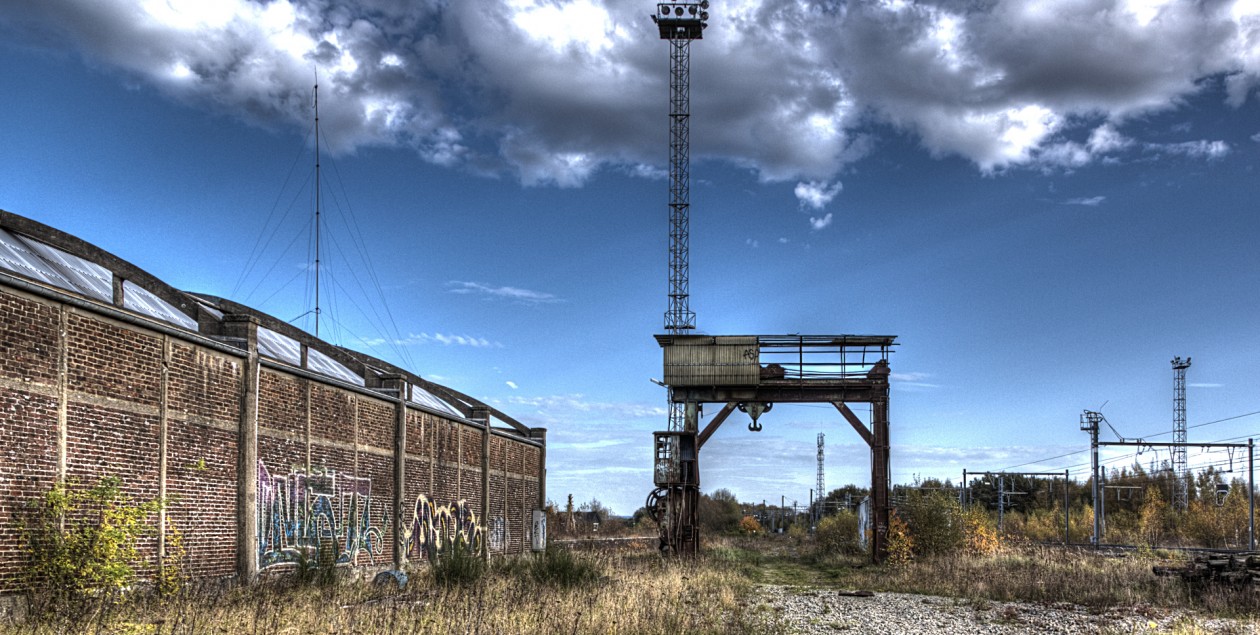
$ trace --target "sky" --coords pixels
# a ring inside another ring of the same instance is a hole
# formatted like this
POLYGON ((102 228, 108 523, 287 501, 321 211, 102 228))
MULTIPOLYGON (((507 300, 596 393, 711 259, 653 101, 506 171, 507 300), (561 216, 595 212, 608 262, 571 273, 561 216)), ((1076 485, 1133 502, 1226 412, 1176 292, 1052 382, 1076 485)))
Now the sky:
MULTIPOLYGON (((1124 437, 1169 442, 1173 416, 1171 358, 1189 356, 1187 411, 1190 441, 1236 440, 1260 433, 1255 315, 1260 284, 1256 170, 1260 146, 1260 2, 1216 0, 902 1, 713 0, 708 28, 691 49, 691 302, 700 332, 715 334, 896 334, 891 401, 892 481, 960 477, 963 470, 1088 471, 1088 436, 1078 428, 1082 410, 1099 410, 1124 437)), ((486 401, 529 425, 548 427, 548 497, 598 500, 621 515, 635 511, 651 488, 651 432, 667 427, 659 346, 667 290, 669 50, 650 19, 656 3, 613 0, 42 0, 0 0, 0 207, 78 236, 182 289, 231 298, 313 330, 314 86, 318 81, 321 165, 321 338, 378 356, 486 401)), ((742 501, 807 501, 815 481, 816 434, 826 433, 826 488, 869 483, 869 451, 832 407, 781 404, 751 433, 743 415, 732 416, 701 453, 702 490, 731 489, 742 501)), ((1104 452, 1111 466, 1167 460, 1167 450, 1104 452)), ((1190 466, 1227 462, 1227 453, 1191 453, 1190 466)))

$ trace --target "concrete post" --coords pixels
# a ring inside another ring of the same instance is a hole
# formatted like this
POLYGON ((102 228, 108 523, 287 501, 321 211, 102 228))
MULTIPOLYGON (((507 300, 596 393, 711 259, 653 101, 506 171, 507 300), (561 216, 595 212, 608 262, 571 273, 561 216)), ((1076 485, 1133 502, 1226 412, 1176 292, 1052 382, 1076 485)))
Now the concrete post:
POLYGON ((229 315, 224 317, 224 333, 227 337, 243 339, 245 343, 246 357, 240 393, 240 417, 238 429, 237 476, 237 576, 239 584, 250 585, 256 581, 258 574, 258 529, 257 525, 258 451, 257 443, 258 423, 259 375, 260 371, 257 334, 258 322, 256 317, 245 315, 229 315))
POLYGON ((539 464, 537 477, 538 479, 538 509, 545 510, 547 501, 546 488, 546 442, 547 428, 530 428, 530 438, 541 443, 539 464))
POLYGON ((395 404, 394 457, 394 473, 393 484, 394 494, 392 504, 395 519, 394 536, 392 549, 393 557, 393 567, 397 570, 401 570, 407 562, 406 547, 402 523, 405 516, 407 425, 407 384, 403 376, 390 374, 381 377, 383 387, 397 396, 395 404))
MULTIPOLYGON (((490 409, 485 406, 477 405, 472 408, 472 419, 481 423, 483 432, 482 437, 481 484, 481 522, 485 528, 490 529, 490 475, 491 463, 490 459, 491 437, 490 409)), ((483 544, 482 554, 484 559, 488 561, 490 554, 489 536, 486 534, 483 544)))

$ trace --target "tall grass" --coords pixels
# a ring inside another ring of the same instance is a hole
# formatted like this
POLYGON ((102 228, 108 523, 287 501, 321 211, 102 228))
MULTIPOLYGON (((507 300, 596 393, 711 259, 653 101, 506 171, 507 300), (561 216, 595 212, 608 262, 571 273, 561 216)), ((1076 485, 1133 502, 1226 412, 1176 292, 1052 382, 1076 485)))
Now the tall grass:
POLYGON ((149 634, 237 633, 248 634, 299 632, 384 634, 401 633, 549 633, 615 635, 619 634, 758 633, 764 630, 753 610, 739 601, 751 592, 749 579, 707 560, 667 562, 654 555, 553 555, 534 563, 526 556, 518 564, 493 566, 478 580, 465 584, 443 584, 426 575, 413 575, 406 591, 388 591, 359 583, 319 586, 274 585, 250 588, 192 592, 172 600, 137 602, 121 609, 109 621, 72 627, 42 623, 0 627, 0 634, 69 632, 149 634), (538 571, 550 572, 542 576, 552 583, 540 583, 538 571))

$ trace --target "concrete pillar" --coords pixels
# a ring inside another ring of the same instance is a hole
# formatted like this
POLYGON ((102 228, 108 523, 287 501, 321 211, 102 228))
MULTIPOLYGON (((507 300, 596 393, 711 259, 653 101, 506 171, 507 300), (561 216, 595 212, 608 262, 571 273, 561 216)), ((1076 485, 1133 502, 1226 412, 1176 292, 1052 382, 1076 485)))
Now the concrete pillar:
POLYGON ((394 442, 394 494, 392 503, 395 518, 399 520, 395 523, 393 546, 393 567, 401 571, 407 561, 402 519, 406 518, 405 508, 407 426, 407 384, 402 375, 386 375, 381 378, 383 387, 397 396, 396 404, 394 442))
POLYGON ((161 572, 166 566, 167 500, 168 495, 167 484, 167 476, 169 456, 168 443, 169 411, 169 367, 171 362, 172 346, 169 335, 162 335, 162 354, 160 374, 159 409, 159 446, 158 475, 158 497, 162 504, 158 512, 159 520, 158 524, 159 530, 157 538, 157 567, 161 572))
POLYGON ((245 315, 227 315, 224 319, 224 333, 227 337, 244 339, 247 354, 240 393, 240 418, 238 428, 237 477, 237 576, 239 584, 248 585, 254 583, 258 575, 258 529, 257 522, 258 454, 257 439, 258 435, 259 361, 257 331, 259 323, 256 317, 245 315))
POLYGON ((545 510, 547 501, 546 488, 546 442, 547 428, 530 428, 530 438, 541 443, 539 464, 537 477, 538 479, 538 495, 537 508, 541 510, 545 510))
MULTIPOLYGON (((472 408, 472 419, 482 424, 482 432, 481 487, 481 508, 480 513, 482 525, 488 530, 490 526, 490 475, 491 463, 490 458, 491 434, 490 411, 488 407, 477 405, 472 408)), ((488 560, 490 555, 489 540, 489 535, 486 535, 483 541, 483 558, 488 560)))

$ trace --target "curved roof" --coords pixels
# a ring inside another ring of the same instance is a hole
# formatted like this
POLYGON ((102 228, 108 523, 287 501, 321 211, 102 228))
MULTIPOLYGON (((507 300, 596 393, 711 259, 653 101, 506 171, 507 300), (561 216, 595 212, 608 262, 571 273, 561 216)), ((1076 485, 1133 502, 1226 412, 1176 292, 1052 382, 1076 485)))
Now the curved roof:
POLYGON ((412 386, 407 400, 431 410, 457 417, 471 417, 473 407, 486 407, 493 417, 529 438, 530 429, 499 410, 458 391, 424 379, 411 372, 377 358, 321 340, 277 318, 231 300, 178 290, 125 260, 76 237, 33 220, 0 209, 0 274, 11 274, 100 303, 159 320, 170 326, 225 341, 223 323, 226 315, 247 315, 258 319, 258 354, 335 380, 380 391, 386 377, 401 376, 412 386))

